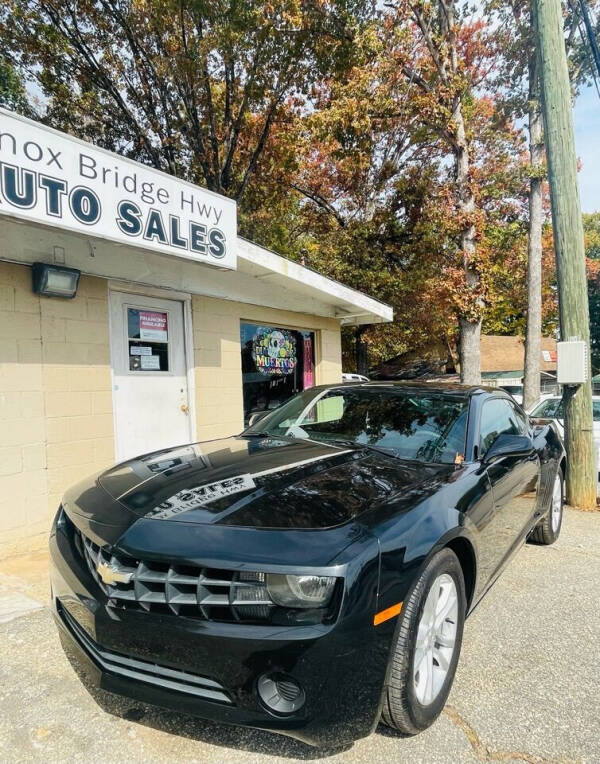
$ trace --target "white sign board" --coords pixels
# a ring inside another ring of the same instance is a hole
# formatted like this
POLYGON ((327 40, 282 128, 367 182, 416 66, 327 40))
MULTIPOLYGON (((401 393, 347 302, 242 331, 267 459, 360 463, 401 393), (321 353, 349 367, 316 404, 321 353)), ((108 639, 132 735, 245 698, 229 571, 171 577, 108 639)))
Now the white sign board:
POLYGON ((236 269, 236 249, 237 225, 235 201, 46 127, 0 108, 0 214, 14 215, 28 220, 159 252, 231 269, 236 269))

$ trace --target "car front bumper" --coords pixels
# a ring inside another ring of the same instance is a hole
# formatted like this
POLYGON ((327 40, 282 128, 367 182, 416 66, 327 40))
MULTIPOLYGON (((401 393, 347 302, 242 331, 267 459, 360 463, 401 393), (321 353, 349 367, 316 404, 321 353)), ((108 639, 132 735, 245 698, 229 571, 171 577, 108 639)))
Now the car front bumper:
POLYGON ((110 692, 214 721, 260 728, 289 735, 314 746, 341 746, 371 733, 378 723, 381 699, 394 624, 375 629, 367 620, 348 613, 343 609, 335 623, 329 625, 281 626, 215 622, 111 608, 68 533, 54 527, 50 540, 53 609, 62 644, 69 657, 82 667, 90 683, 110 692), (284 674, 300 684, 307 700, 299 711, 283 716, 267 709, 258 696, 257 683, 262 674, 284 674))

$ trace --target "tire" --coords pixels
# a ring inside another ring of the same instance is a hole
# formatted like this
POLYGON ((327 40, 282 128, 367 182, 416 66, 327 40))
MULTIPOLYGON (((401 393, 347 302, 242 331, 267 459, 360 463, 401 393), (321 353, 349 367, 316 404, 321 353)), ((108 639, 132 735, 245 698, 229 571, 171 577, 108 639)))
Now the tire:
POLYGON ((396 629, 382 704, 382 721, 388 726, 406 735, 414 735, 430 726, 440 714, 446 702, 454 677, 460 653, 465 615, 467 605, 463 572, 457 557, 450 549, 444 549, 432 557, 411 590, 404 603, 396 629), (438 638, 446 642, 451 641, 449 636, 454 632, 453 648, 449 656, 447 647, 436 642, 431 632, 427 632, 427 623, 432 621, 431 613, 440 613, 451 599, 443 600, 444 587, 451 593, 453 585, 456 598, 456 607, 443 622, 438 638), (433 697, 428 697, 429 666, 435 679, 432 683, 433 697), (415 659, 426 668, 415 671, 415 659), (436 601, 436 589, 439 597, 432 611, 432 599, 436 601), (446 663, 446 677, 442 678, 444 667, 442 663, 446 663), (428 660, 430 646, 432 661, 428 660))
POLYGON ((535 543, 542 545, 549 545, 554 543, 559 537, 562 525, 564 498, 564 477, 561 469, 559 466, 555 479, 549 501, 549 506, 545 515, 536 526, 531 533, 530 540, 535 543))

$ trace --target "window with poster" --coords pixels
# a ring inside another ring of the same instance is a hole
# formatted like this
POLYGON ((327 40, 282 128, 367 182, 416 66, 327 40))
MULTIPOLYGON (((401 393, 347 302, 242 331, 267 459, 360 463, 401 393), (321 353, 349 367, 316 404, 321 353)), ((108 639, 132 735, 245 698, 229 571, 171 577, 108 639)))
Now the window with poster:
POLYGON ((246 425, 252 414, 275 408, 296 393, 315 385, 315 333, 310 331, 294 330, 256 324, 241 323, 241 339, 244 415, 246 425))
POLYGON ((152 371, 169 372, 169 329, 167 312, 150 310, 132 307, 127 307, 127 339, 129 354, 129 370, 133 372, 152 371))

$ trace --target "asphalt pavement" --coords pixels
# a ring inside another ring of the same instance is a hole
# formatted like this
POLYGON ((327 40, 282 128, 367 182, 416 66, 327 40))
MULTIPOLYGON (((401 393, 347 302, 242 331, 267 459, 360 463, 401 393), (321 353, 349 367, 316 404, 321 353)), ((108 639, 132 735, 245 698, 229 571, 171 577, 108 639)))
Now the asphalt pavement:
POLYGON ((600 762, 600 514, 566 510, 562 536, 553 547, 525 546, 467 622, 457 676, 446 709, 433 727, 414 738, 403 738, 382 726, 372 735, 343 750, 322 751, 271 733, 206 722, 92 690, 82 683, 62 651, 48 608, 47 556, 45 552, 0 559, 0 762, 43 762, 130 763, 267 764, 318 759, 332 764, 355 762, 367 764, 467 762, 600 762))

